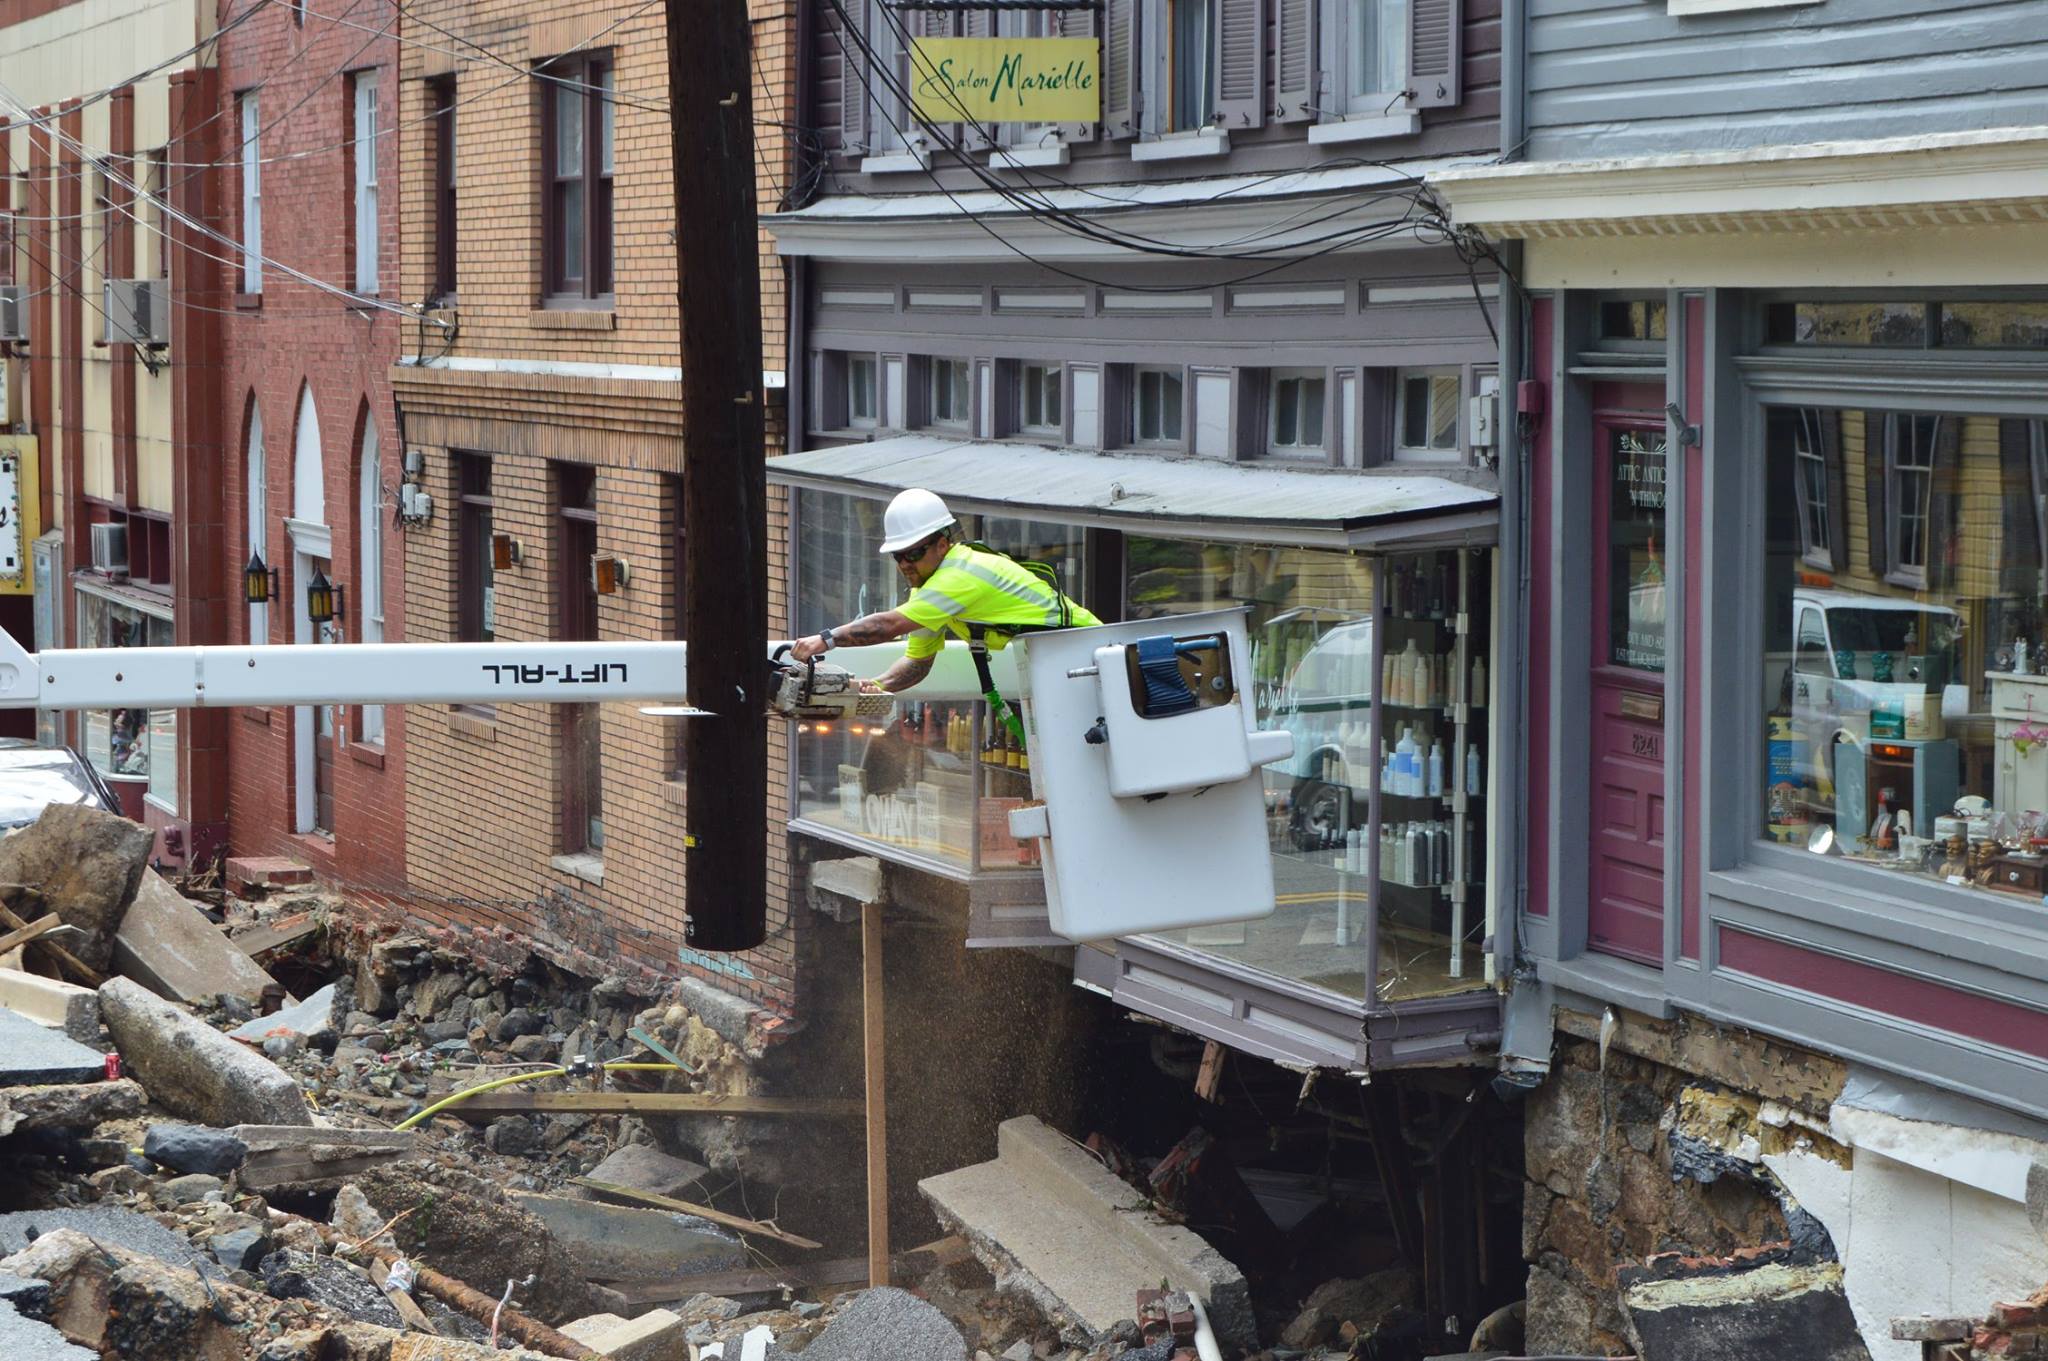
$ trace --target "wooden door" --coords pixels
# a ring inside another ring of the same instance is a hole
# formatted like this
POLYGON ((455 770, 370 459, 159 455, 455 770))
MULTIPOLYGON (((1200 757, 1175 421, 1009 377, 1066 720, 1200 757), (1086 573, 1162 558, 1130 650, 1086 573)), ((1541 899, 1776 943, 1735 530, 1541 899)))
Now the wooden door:
POLYGON ((1606 411, 1596 421, 1597 456, 1594 525, 1594 652, 1591 658, 1589 948, 1658 966, 1663 960, 1665 766, 1664 761, 1664 679, 1668 601, 1675 607, 1679 596, 1666 588, 1666 429, 1662 413, 1606 411))

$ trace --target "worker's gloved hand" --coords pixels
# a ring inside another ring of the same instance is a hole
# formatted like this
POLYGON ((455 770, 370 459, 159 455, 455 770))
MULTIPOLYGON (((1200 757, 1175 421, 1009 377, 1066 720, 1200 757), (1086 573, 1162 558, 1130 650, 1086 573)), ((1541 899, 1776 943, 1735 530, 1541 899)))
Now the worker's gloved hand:
POLYGON ((793 640, 791 651, 793 658, 800 662, 807 662, 823 654, 825 649, 821 635, 814 635, 793 640))
POLYGON ((866 694, 881 694, 888 693, 879 681, 872 679, 861 679, 858 683, 859 692, 866 694))

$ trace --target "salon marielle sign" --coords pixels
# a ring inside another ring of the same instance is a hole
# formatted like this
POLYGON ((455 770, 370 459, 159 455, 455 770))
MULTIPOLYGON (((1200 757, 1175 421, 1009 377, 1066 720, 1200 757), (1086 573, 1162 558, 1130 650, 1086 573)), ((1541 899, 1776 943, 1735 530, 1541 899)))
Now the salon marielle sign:
POLYGON ((1100 115, 1098 40, 1091 38, 921 38, 914 40, 912 64, 914 105, 917 115, 928 122, 1033 123, 1097 122, 1100 115))

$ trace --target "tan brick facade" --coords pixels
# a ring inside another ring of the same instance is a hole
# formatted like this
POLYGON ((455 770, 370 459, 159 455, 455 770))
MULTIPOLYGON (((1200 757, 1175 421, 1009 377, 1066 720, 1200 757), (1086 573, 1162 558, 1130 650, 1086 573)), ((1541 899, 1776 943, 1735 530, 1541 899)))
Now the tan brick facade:
MULTIPOLYGON (((679 346, 664 34, 660 9, 608 0, 569 13, 537 0, 436 0, 413 7, 416 32, 434 24, 520 68, 571 50, 610 53, 614 74, 614 291, 611 306, 561 311, 540 306, 542 85, 494 61, 466 61, 409 43, 402 58, 404 296, 431 294, 435 233, 430 77, 455 77, 459 245, 453 343, 428 330, 393 372, 408 448, 423 452, 432 521, 405 531, 408 637, 421 642, 458 637, 459 522, 456 454, 484 454, 491 461, 492 527, 521 543, 521 563, 496 574, 494 626, 500 640, 557 637, 562 581, 555 462, 595 467, 598 550, 631 563, 630 585, 598 601, 598 636, 631 640, 675 636, 678 482, 684 450, 676 368, 679 346)), ((675 721, 646 718, 634 705, 608 705, 601 716, 603 867, 560 864, 564 710, 508 703, 491 715, 420 705, 408 715, 407 872, 427 916, 531 937, 559 953, 674 970, 682 934, 682 806, 675 721)), ((683 967, 780 1012, 794 1005, 794 957, 784 834, 786 734, 771 734, 770 942, 745 956, 687 958, 683 967)), ((755 5, 763 206, 772 206, 791 173, 778 121, 788 105, 790 35, 787 5, 755 5)), ((765 370, 780 372, 786 321, 781 274, 764 243, 765 370)), ((782 611, 786 525, 769 530, 773 610, 782 611)), ((770 391, 769 452, 782 449, 780 392, 770 391)))

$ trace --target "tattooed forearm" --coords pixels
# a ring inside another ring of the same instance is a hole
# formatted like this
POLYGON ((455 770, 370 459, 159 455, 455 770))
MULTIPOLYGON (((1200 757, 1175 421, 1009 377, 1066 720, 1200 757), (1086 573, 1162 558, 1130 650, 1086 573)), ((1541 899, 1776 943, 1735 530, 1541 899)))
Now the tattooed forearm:
POLYGON ((932 658, 913 658, 905 657, 890 667, 876 682, 885 692, 896 693, 920 683, 931 672, 932 658))
POLYGON ((870 614, 834 628, 833 637, 835 644, 856 646, 886 643, 902 636, 915 626, 894 610, 870 614))

